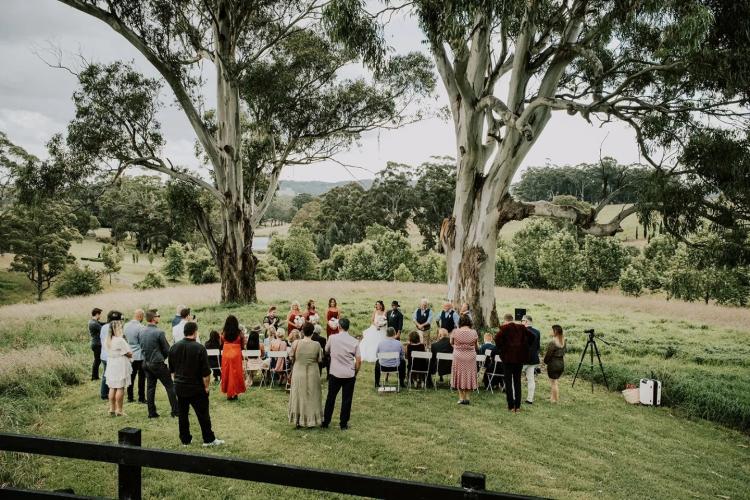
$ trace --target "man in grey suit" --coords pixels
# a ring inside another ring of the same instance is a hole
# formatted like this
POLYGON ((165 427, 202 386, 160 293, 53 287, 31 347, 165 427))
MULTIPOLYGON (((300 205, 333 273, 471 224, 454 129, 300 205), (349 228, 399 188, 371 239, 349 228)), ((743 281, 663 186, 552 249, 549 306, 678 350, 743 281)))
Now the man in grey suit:
POLYGON ((171 374, 165 362, 168 357, 170 347, 166 339, 165 332, 157 327, 160 320, 160 313, 154 309, 149 309, 145 315, 147 324, 140 334, 139 342, 143 357, 143 367, 146 374, 147 382, 146 398, 148 407, 148 418, 159 418, 155 404, 155 395, 157 379, 163 385, 167 393, 171 407, 171 417, 178 417, 177 399, 171 374))

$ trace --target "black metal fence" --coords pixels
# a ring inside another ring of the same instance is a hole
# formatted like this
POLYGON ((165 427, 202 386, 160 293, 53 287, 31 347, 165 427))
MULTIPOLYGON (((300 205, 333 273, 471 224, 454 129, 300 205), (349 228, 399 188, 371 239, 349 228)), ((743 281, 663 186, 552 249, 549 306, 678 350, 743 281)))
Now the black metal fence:
MULTIPOLYGON (((388 478, 224 457, 176 452, 141 447, 141 429, 126 428, 119 431, 118 444, 113 444, 5 433, 0 433, 0 450, 71 458, 118 464, 118 495, 120 499, 140 500, 142 496, 142 467, 206 475, 367 497, 390 499, 529 499, 533 497, 494 492, 485 490, 485 475, 467 472, 462 475, 460 487, 445 486, 388 478)), ((13 488, 0 488, 0 498, 86 498, 73 493, 33 491, 13 488)), ((189 492, 181 492, 180 497, 189 498, 189 492)))

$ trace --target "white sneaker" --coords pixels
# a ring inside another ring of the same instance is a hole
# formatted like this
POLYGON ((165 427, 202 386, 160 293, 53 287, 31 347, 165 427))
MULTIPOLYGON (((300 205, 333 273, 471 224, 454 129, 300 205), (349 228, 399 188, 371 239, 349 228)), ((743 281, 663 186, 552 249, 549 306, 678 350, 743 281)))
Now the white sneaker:
POLYGON ((225 442, 224 440, 216 439, 212 442, 208 443, 203 443, 203 447, 209 447, 220 446, 226 443, 225 442))

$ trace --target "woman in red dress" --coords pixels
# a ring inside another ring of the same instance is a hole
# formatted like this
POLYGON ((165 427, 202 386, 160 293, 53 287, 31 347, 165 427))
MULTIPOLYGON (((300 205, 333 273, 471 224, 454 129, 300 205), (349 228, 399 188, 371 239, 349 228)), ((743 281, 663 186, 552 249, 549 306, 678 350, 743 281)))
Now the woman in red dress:
POLYGON ((242 356, 243 340, 237 318, 233 315, 229 315, 226 319, 222 334, 223 348, 221 362, 221 391, 226 394, 228 401, 237 400, 239 394, 244 393, 246 390, 242 356))
POLYGON ((338 326, 338 321, 335 323, 336 327, 334 328, 331 327, 331 319, 335 318, 338 320, 341 313, 337 306, 337 302, 335 298, 331 297, 328 302, 328 308, 326 312, 326 331, 328 336, 341 332, 338 326))
MULTIPOLYGON (((307 303, 307 307, 306 311, 303 315, 305 321, 315 324, 319 323, 319 317, 314 300, 310 299, 307 303)), ((301 331, 303 329, 300 327, 296 328, 301 331)))
POLYGON ((458 390, 459 396, 458 404, 468 405, 471 392, 477 388, 477 374, 476 351, 478 340, 478 334, 472 327, 472 321, 466 314, 460 317, 458 328, 451 333, 450 342, 453 347, 453 352, 452 375, 451 386, 458 390))
POLYGON ((299 303, 295 301, 291 303, 291 309, 287 319, 287 335, 291 333, 294 329, 300 330, 304 324, 304 320, 302 312, 300 311, 300 307, 299 303))

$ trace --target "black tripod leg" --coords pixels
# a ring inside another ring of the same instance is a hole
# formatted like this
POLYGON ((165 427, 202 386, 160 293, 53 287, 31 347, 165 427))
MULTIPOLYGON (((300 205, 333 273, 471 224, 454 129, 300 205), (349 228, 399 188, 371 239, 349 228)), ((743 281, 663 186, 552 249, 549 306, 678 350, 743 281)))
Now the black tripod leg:
POLYGON ((589 347, 588 341, 582 353, 581 360, 580 358, 579 364, 575 373, 572 385, 574 387, 579 372, 583 361, 585 359, 586 353, 589 347))
POLYGON ((598 347, 595 342, 594 342, 593 346, 597 357, 600 368, 601 371, 605 382, 605 385, 609 391, 609 389, 608 382, 606 376, 598 347))

